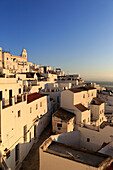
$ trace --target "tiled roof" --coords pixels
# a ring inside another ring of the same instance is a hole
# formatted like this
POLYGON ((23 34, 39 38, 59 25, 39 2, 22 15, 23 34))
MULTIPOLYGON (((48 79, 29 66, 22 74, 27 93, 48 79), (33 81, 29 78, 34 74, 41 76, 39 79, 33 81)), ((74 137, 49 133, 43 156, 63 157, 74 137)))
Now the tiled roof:
POLYGON ((85 106, 80 103, 78 104, 76 104, 75 107, 82 112, 87 111, 85 110, 89 110, 89 109, 85 107, 85 106))
POLYGON ((27 95, 27 104, 33 102, 33 101, 38 99, 44 96, 42 96, 42 95, 36 92, 34 93, 30 93, 32 94, 27 95))
POLYGON ((57 117, 61 119, 66 122, 68 122, 71 118, 75 117, 75 114, 73 113, 68 111, 61 108, 55 112, 52 116, 53 117, 57 117))
POLYGON ((83 91, 93 90, 97 88, 95 88, 90 86, 83 86, 85 87, 73 88, 67 90, 69 90, 73 92, 73 93, 77 93, 83 91))

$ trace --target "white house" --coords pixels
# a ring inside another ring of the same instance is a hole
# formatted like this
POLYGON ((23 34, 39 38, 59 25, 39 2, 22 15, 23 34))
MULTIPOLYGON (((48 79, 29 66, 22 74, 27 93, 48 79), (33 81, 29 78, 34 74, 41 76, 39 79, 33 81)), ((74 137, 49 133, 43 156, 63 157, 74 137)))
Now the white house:
POLYGON ((59 109, 53 114, 52 115, 52 129, 53 133, 62 133, 69 132, 74 130, 75 122, 75 114, 71 112, 65 110, 61 108, 59 109))
POLYGON ((111 164, 113 160, 112 157, 109 156, 104 154, 91 151, 85 149, 72 146, 52 140, 52 138, 50 137, 41 145, 40 150, 40 170, 62 170, 62 169, 69 170, 69 169, 74 170, 76 169, 81 170, 99 170, 106 169, 111 164))
POLYGON ((20 167, 22 162, 28 153, 32 146, 34 142, 34 139, 39 138, 42 131, 45 129, 49 122, 51 118, 51 113, 47 111, 47 103, 51 101, 47 101, 47 97, 35 92, 27 95, 22 94, 21 93, 20 98, 16 98, 15 94, 13 92, 12 95, 11 100, 12 102, 8 105, 3 106, 3 102, 1 99, 0 104, 0 140, 1 160, 1 166, 4 167, 4 166, 8 168, 15 169, 20 167))

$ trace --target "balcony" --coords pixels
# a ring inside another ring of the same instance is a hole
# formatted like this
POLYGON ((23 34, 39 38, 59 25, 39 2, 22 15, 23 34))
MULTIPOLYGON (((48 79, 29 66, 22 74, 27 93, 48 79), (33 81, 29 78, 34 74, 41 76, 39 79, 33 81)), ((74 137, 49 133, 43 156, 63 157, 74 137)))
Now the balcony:
POLYGON ((13 105, 18 104, 18 103, 26 101, 26 95, 18 95, 17 97, 13 97, 9 99, 4 100, 3 98, 2 103, 2 109, 6 108, 13 105))
POLYGON ((4 100, 2 100, 2 107, 3 109, 8 107, 11 106, 12 106, 12 98, 4 100))

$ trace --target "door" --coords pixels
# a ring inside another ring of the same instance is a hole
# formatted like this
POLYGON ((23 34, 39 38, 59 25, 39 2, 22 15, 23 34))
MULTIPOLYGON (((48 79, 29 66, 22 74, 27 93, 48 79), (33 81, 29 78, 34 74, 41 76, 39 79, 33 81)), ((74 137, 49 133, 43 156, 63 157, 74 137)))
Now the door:
POLYGON ((18 164, 19 160, 19 145, 18 143, 15 147, 15 160, 16 166, 18 164))
POLYGON ((34 125, 34 140, 36 137, 36 125, 34 125))
POLYGON ((12 90, 9 90, 9 99, 12 98, 12 90))
POLYGON ((12 90, 9 90, 9 104, 12 105, 12 90))
POLYGON ((2 91, 0 91, 0 100, 2 100, 2 91))

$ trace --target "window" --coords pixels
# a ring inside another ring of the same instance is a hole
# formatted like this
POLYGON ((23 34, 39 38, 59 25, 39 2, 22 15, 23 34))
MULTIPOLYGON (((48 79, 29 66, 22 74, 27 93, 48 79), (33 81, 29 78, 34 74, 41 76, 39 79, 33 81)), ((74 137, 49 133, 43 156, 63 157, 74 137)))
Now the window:
POLYGON ((85 94, 83 94, 83 98, 85 98, 85 94))
POLYGON ((27 126, 26 124, 23 128, 24 133, 23 138, 24 136, 24 142, 27 142, 27 126))
POLYGON ((19 94, 21 94, 21 88, 19 88, 19 94))
POLYGON ((87 142, 90 142, 90 138, 87 138, 87 142))
POLYGON ((40 102, 40 107, 42 107, 42 102, 40 102))
POLYGON ((88 121, 89 123, 89 119, 88 117, 88 121))
POLYGON ((21 115, 21 111, 19 109, 18 113, 18 117, 22 116, 21 115))
POLYGON ((101 118, 100 121, 101 123, 101 118))
POLYGON ((101 115, 101 110, 100 113, 101 115))
POLYGON ((92 95, 93 97, 93 92, 92 95))
POLYGON ((32 113, 32 107, 30 107, 30 113, 32 113))
POLYGON ((62 125, 61 123, 57 123, 57 126, 58 128, 63 126, 62 125))
POLYGON ((29 142, 31 142, 31 131, 29 134, 29 142))
POLYGON ((8 61, 8 58, 7 59, 8 61))
POLYGON ((36 111, 38 108, 38 104, 36 104, 36 111))
POLYGON ((102 119, 103 121, 103 116, 102 119))

